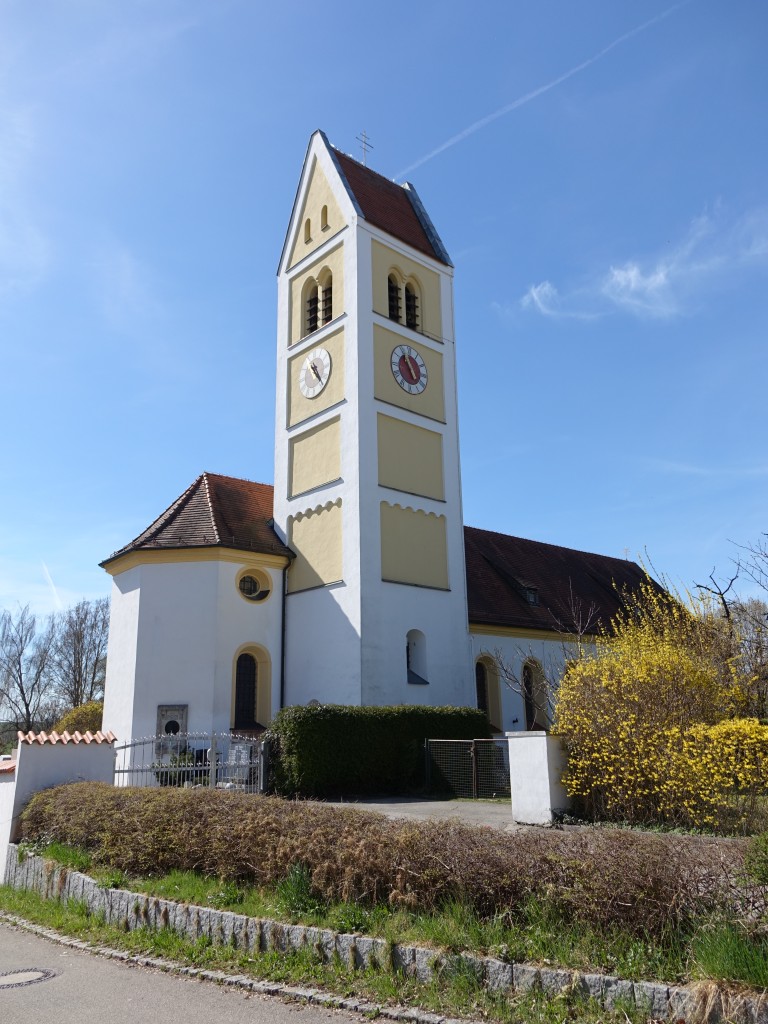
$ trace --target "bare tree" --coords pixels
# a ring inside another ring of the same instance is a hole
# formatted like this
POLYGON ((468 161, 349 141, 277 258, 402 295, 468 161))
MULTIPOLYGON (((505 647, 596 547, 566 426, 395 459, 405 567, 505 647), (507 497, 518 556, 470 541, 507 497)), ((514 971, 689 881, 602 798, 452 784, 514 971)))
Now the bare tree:
POLYGON ((92 601, 82 600, 56 617, 56 636, 51 659, 51 668, 56 690, 64 705, 73 708, 103 696, 109 621, 109 602, 106 597, 92 601))
POLYGON ((0 613, 0 705, 17 729, 27 732, 34 728, 48 725, 56 713, 54 690, 49 668, 55 639, 55 624, 53 619, 48 619, 42 629, 38 631, 37 620, 26 605, 14 615, 7 611, 0 613))
POLYGON ((742 553, 739 557, 737 562, 739 570, 754 581, 764 592, 768 595, 768 533, 763 533, 755 544, 738 545, 742 553))
POLYGON ((551 653, 546 664, 542 664, 530 645, 517 644, 513 661, 498 647, 494 648, 493 655, 501 680, 508 688, 522 697, 527 728, 542 727, 552 723, 559 679, 567 663, 580 655, 593 639, 600 627, 598 610, 595 604, 584 602, 574 591, 572 582, 569 578, 567 611, 563 617, 550 610, 553 631, 560 635, 559 658, 551 653), (514 663, 519 661, 519 672, 514 663))

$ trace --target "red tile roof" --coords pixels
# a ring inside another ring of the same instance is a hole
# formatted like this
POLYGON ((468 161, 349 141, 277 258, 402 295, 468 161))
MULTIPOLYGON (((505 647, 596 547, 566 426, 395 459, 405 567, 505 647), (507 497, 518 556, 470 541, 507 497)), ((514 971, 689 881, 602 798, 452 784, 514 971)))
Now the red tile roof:
POLYGON ((16 768, 16 761, 13 759, 9 759, 0 761, 0 774, 11 774, 15 772, 16 768))
POLYGON ((95 733, 87 731, 82 735, 78 730, 71 734, 66 731, 60 734, 56 732, 47 733, 43 731, 36 734, 31 731, 25 734, 21 730, 17 734, 19 741, 32 745, 57 744, 57 743, 65 745, 71 742, 77 744, 83 742, 87 744, 94 743, 99 744, 116 742, 116 736, 110 731, 103 733, 99 730, 95 733))
POLYGON ((404 187, 373 171, 347 155, 334 149, 332 153, 365 220, 415 249, 442 263, 450 265, 448 257, 412 186, 404 187))
POLYGON ((272 526, 273 486, 216 474, 203 473, 166 511, 135 539, 102 562, 102 566, 130 552, 140 550, 183 549, 212 546, 288 556, 291 552, 280 541, 272 526))
POLYGON ((631 561, 562 547, 469 527, 464 527, 469 621, 476 624, 562 631, 593 632, 600 622, 606 627, 622 606, 621 590, 636 589, 647 576, 641 567, 631 561))

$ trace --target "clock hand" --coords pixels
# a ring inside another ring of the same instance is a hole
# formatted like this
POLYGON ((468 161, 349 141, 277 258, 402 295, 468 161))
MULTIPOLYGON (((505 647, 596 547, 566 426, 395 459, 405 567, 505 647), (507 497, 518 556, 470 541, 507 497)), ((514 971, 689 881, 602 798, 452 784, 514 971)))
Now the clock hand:
POLYGON ((321 379, 321 374, 318 370, 316 365, 313 361, 310 365, 311 369, 318 381, 322 380, 321 379))
POLYGON ((412 377, 413 382, 415 383, 418 377, 416 368, 410 356, 406 352, 405 359, 412 377))

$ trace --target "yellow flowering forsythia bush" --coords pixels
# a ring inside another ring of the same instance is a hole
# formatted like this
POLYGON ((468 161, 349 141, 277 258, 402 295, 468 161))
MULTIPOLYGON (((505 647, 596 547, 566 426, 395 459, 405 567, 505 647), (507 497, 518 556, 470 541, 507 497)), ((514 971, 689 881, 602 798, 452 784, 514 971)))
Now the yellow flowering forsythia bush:
POLYGON ((753 718, 737 717, 744 707, 744 680, 740 677, 737 647, 724 620, 687 607, 649 582, 607 633, 599 636, 594 647, 569 665, 558 693, 555 712, 555 729, 564 739, 570 758, 562 780, 570 796, 582 798, 593 817, 637 823, 661 823, 723 831, 749 829, 765 795, 768 781, 768 728, 753 718))

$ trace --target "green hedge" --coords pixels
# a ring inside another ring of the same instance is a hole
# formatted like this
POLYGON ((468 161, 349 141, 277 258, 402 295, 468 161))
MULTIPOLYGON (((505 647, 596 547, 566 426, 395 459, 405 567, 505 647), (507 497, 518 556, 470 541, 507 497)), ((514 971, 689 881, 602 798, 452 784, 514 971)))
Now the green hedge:
POLYGON ((405 706, 365 707, 343 705, 290 706, 277 713, 271 728, 274 788, 283 795, 323 796, 340 793, 349 794, 400 792, 416 787, 424 781, 424 739, 474 739, 490 737, 488 718, 484 712, 473 708, 405 706))

